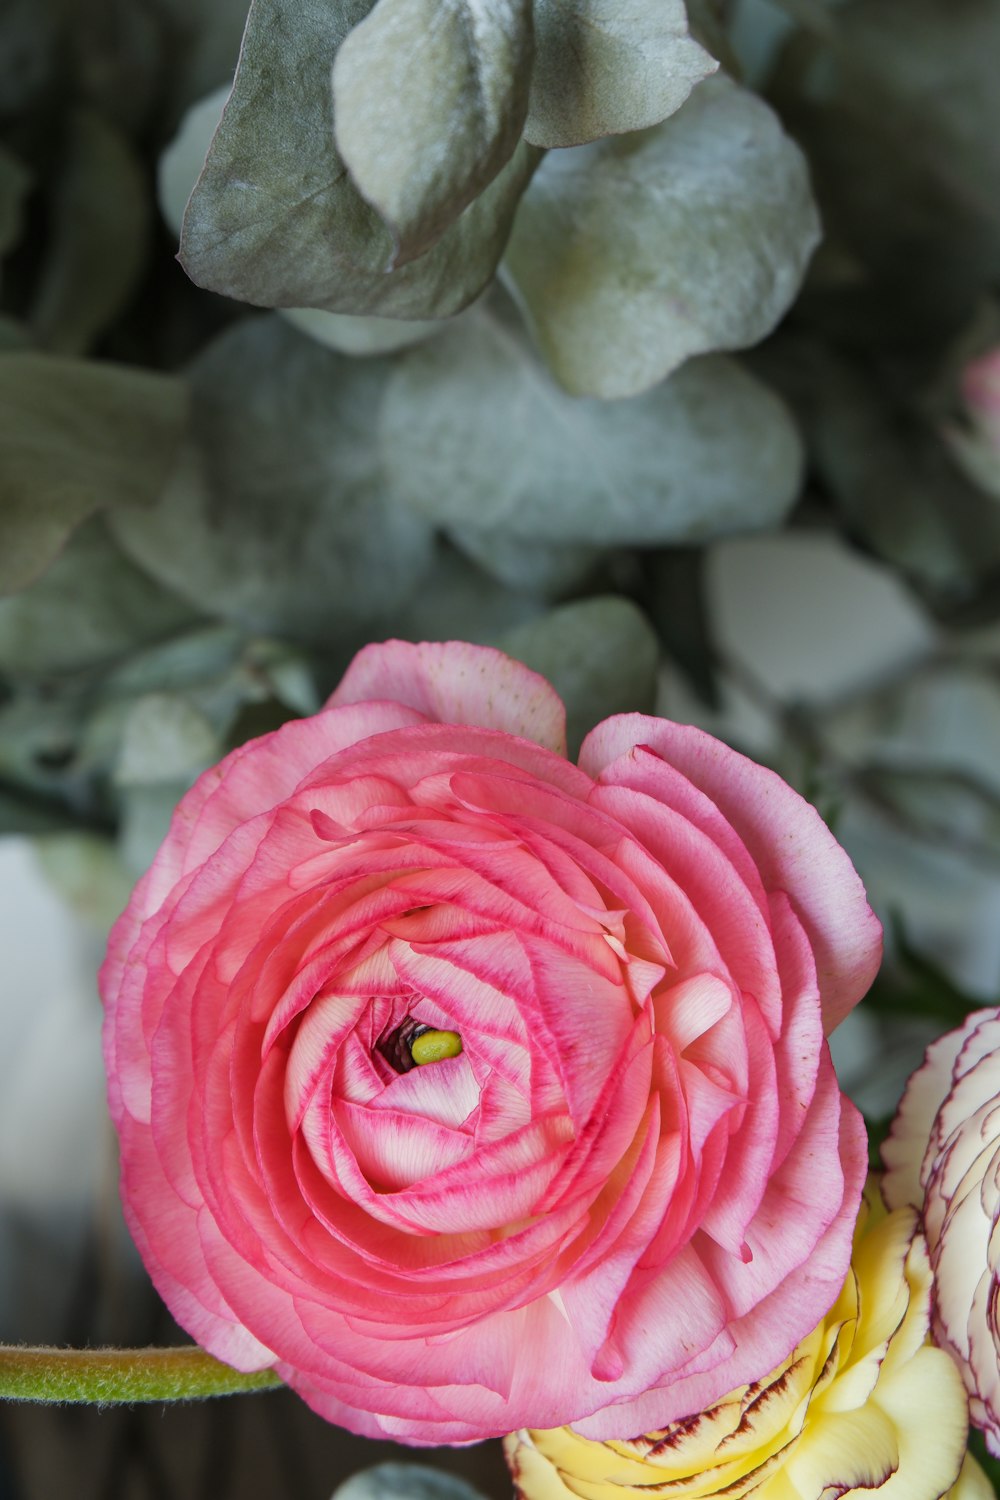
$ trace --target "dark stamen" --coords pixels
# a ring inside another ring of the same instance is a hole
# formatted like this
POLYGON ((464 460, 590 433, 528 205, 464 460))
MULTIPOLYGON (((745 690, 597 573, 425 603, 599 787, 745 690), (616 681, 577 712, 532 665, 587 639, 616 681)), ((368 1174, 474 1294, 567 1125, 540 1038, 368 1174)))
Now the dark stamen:
POLYGON ((376 1049, 397 1073, 403 1074, 413 1069, 417 1064, 412 1056, 411 1045, 416 1038, 431 1028, 408 1015, 399 1025, 379 1039, 376 1045, 376 1049))

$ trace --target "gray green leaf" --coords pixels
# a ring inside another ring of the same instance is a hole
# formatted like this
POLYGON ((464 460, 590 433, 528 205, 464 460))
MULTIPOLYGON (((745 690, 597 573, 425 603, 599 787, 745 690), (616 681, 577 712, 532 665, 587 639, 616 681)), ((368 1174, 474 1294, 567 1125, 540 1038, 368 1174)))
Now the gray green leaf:
POLYGON ((37 840, 34 846, 35 858, 45 878, 77 915, 104 938, 115 920, 128 902, 132 883, 111 839, 83 831, 52 832, 37 840))
MULTIPOLYGON (((185 208, 218 125, 230 90, 228 85, 200 100, 188 109, 175 136, 161 156, 158 165, 158 197, 163 217, 174 232, 180 234, 185 208)), ((329 347, 348 354, 364 356, 383 353, 418 342, 443 326, 440 320, 403 320, 383 317, 340 314, 314 307, 294 308, 281 308, 282 314, 296 327, 329 347)))
POLYGON ((449 529, 449 538, 488 574, 509 587, 546 599, 558 599, 581 587, 588 582, 605 555, 605 550, 582 543, 544 543, 535 538, 523 538, 500 529, 493 530, 469 526, 455 526, 449 529))
POLYGON ((654 707, 659 650, 655 631, 635 604, 621 597, 607 596, 566 604, 508 633, 499 643, 505 651, 550 680, 566 704, 568 753, 574 757, 584 736, 601 720, 621 712, 651 712, 654 707))
POLYGON ((393 248, 389 231, 356 189, 335 147, 330 68, 344 36, 372 9, 367 0, 253 0, 233 91, 185 214, 181 243, 181 263, 199 286, 267 307, 322 307, 335 312, 410 318, 447 317, 471 302, 491 278, 508 237, 515 207, 540 155, 522 141, 507 164, 426 255, 387 274, 393 248))
POLYGON ((191 608, 159 587, 122 554, 109 537, 101 516, 94 516, 79 527, 45 573, 27 589, 0 599, 0 670, 13 678, 72 673, 107 662, 176 631, 192 619, 191 608))
POLYGON ((783 333, 753 356, 754 363, 785 397, 797 416, 809 450, 811 464, 847 528, 876 554, 898 568, 947 606, 967 595, 977 579, 984 580, 1000 565, 1000 512, 995 501, 970 483, 954 464, 942 438, 918 411, 873 377, 870 370, 818 342, 783 333))
POLYGON ((523 306, 542 353, 559 381, 574 394, 621 397, 647 390, 694 354, 747 347, 767 335, 792 302, 820 233, 805 160, 766 104, 721 76, 701 83, 678 114, 647 132, 547 155, 522 201, 504 262, 505 275, 523 306))
POLYGON ((274 316, 243 319, 205 348, 191 368, 194 440, 160 505, 144 513, 117 511, 111 520, 118 538, 140 565, 198 607, 256 630, 274 630, 322 643, 344 631, 373 625, 412 596, 434 554, 431 524, 387 497, 376 441, 378 415, 391 365, 385 360, 353 361, 319 345, 274 316))
POLYGON ((337 53, 332 73, 336 144, 357 188, 390 229, 394 243, 393 265, 402 265, 426 252, 514 154, 527 113, 532 46, 532 0, 379 0, 370 14, 351 31, 337 53))
POLYGON ((461 1478, 432 1467, 410 1463, 384 1462, 356 1473, 338 1486, 331 1500, 485 1500, 481 1493, 461 1478))
POLYGON ((354 356, 386 354, 419 342, 446 326, 442 320, 404 320, 375 316, 359 316, 335 313, 316 308, 286 308, 279 311, 296 328, 329 348, 354 356))
POLYGON ((593 141, 605 136, 646 129, 668 117, 684 103, 694 86, 719 65, 689 34, 685 0, 553 0, 535 0, 535 57, 526 139, 542 147, 566 147, 593 141))
POLYGON ((443 545, 419 590, 402 610, 390 620, 393 635, 412 641, 461 639, 481 644, 496 644, 505 632, 528 621, 544 611, 544 604, 531 594, 511 589, 482 571, 459 553, 443 545))
POLYGON ((444 526, 472 527, 556 543, 584 543, 590 546, 695 542, 728 532, 775 524, 785 515, 798 493, 802 454, 797 432, 782 402, 732 360, 714 356, 690 362, 668 382, 634 400, 612 403, 571 398, 561 391, 534 357, 522 333, 495 314, 477 309, 431 342, 400 356, 386 393, 381 430, 386 467, 394 492, 426 517, 444 526))
POLYGON ((207 716, 185 696, 173 693, 146 693, 132 705, 125 719, 115 778, 120 785, 140 785, 192 778, 220 757, 220 742, 207 716))
POLYGON ((0 594, 23 588, 49 564, 72 530, 87 516, 102 506, 142 507, 155 501, 174 461, 187 416, 187 392, 183 381, 128 367, 21 352, 0 356, 0 594))

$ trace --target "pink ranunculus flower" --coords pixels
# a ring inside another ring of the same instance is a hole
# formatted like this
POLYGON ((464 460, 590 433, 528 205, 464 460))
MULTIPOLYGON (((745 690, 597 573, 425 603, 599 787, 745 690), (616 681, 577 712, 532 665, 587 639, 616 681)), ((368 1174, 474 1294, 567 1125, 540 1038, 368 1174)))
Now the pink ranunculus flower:
POLYGON ((884 1148, 883 1194, 890 1207, 910 1204, 921 1210, 935 1282, 932 1329, 935 1340, 958 1360, 969 1395, 971 1422, 984 1430, 989 1451, 1000 1457, 1000 1008, 977 1011, 959 1028, 930 1045, 923 1065, 911 1076, 884 1148))
POLYGON ((166 841, 114 930, 102 975, 111 1109, 120 1132, 125 1213, 154 1281, 179 1322, 216 1356, 244 1370, 272 1366, 321 1414, 356 1431, 418 1443, 464 1443, 527 1426, 577 1425, 587 1436, 608 1437, 662 1426, 775 1367, 826 1312, 846 1275, 867 1155, 862 1121, 838 1090, 824 1037, 866 990, 878 963, 881 933, 853 868, 815 811, 776 777, 698 730, 635 714, 607 719, 585 740, 578 769, 564 757, 564 708, 548 682, 495 650, 469 645, 387 643, 362 650, 324 712, 245 745, 201 778, 179 806, 166 841))

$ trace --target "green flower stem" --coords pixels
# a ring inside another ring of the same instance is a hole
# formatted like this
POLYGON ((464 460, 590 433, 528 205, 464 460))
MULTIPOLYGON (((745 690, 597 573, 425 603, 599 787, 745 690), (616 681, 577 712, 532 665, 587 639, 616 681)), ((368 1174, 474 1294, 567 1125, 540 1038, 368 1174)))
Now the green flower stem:
POLYGON ((225 1365, 193 1345, 170 1348, 120 1349, 63 1349, 51 1347, 0 1346, 0 1398, 39 1402, 75 1402, 97 1404, 190 1400, 279 1387, 282 1382, 272 1370, 244 1373, 225 1365))

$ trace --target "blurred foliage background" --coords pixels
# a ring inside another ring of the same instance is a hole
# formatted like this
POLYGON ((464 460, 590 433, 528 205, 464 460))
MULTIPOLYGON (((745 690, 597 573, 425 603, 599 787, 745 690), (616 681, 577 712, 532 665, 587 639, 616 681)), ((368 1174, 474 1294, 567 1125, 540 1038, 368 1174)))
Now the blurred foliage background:
MULTIPOLYGON (((414 50, 402 83, 375 7, 360 0, 257 0, 235 80, 247 0, 3 0, 0 4, 0 832, 8 967, 1 997, 0 1338, 36 1342, 158 1342, 173 1336, 117 1218, 113 1140, 103 1114, 95 975, 104 935, 192 779, 236 744, 318 707, 366 640, 463 638, 496 644, 549 676, 567 701, 572 745, 608 713, 643 709, 698 723, 772 766, 815 802, 852 854, 890 933, 884 975, 836 1041, 841 1077, 878 1131, 927 1040, 1000 994, 1000 363, 1000 0, 688 0, 628 0, 584 84, 572 71, 569 18, 587 18, 589 0, 538 0, 486 59, 496 118, 434 115, 441 71, 468 61, 414 50), (382 141, 364 103, 376 91, 398 99, 398 135, 382 141), (443 185, 419 155, 437 130, 454 144, 443 185)), ((390 1448, 337 1434, 284 1394, 161 1413, 8 1409, 0 1413, 0 1497, 318 1497, 390 1448)), ((499 1498, 509 1484, 494 1446, 434 1457, 499 1498)))

